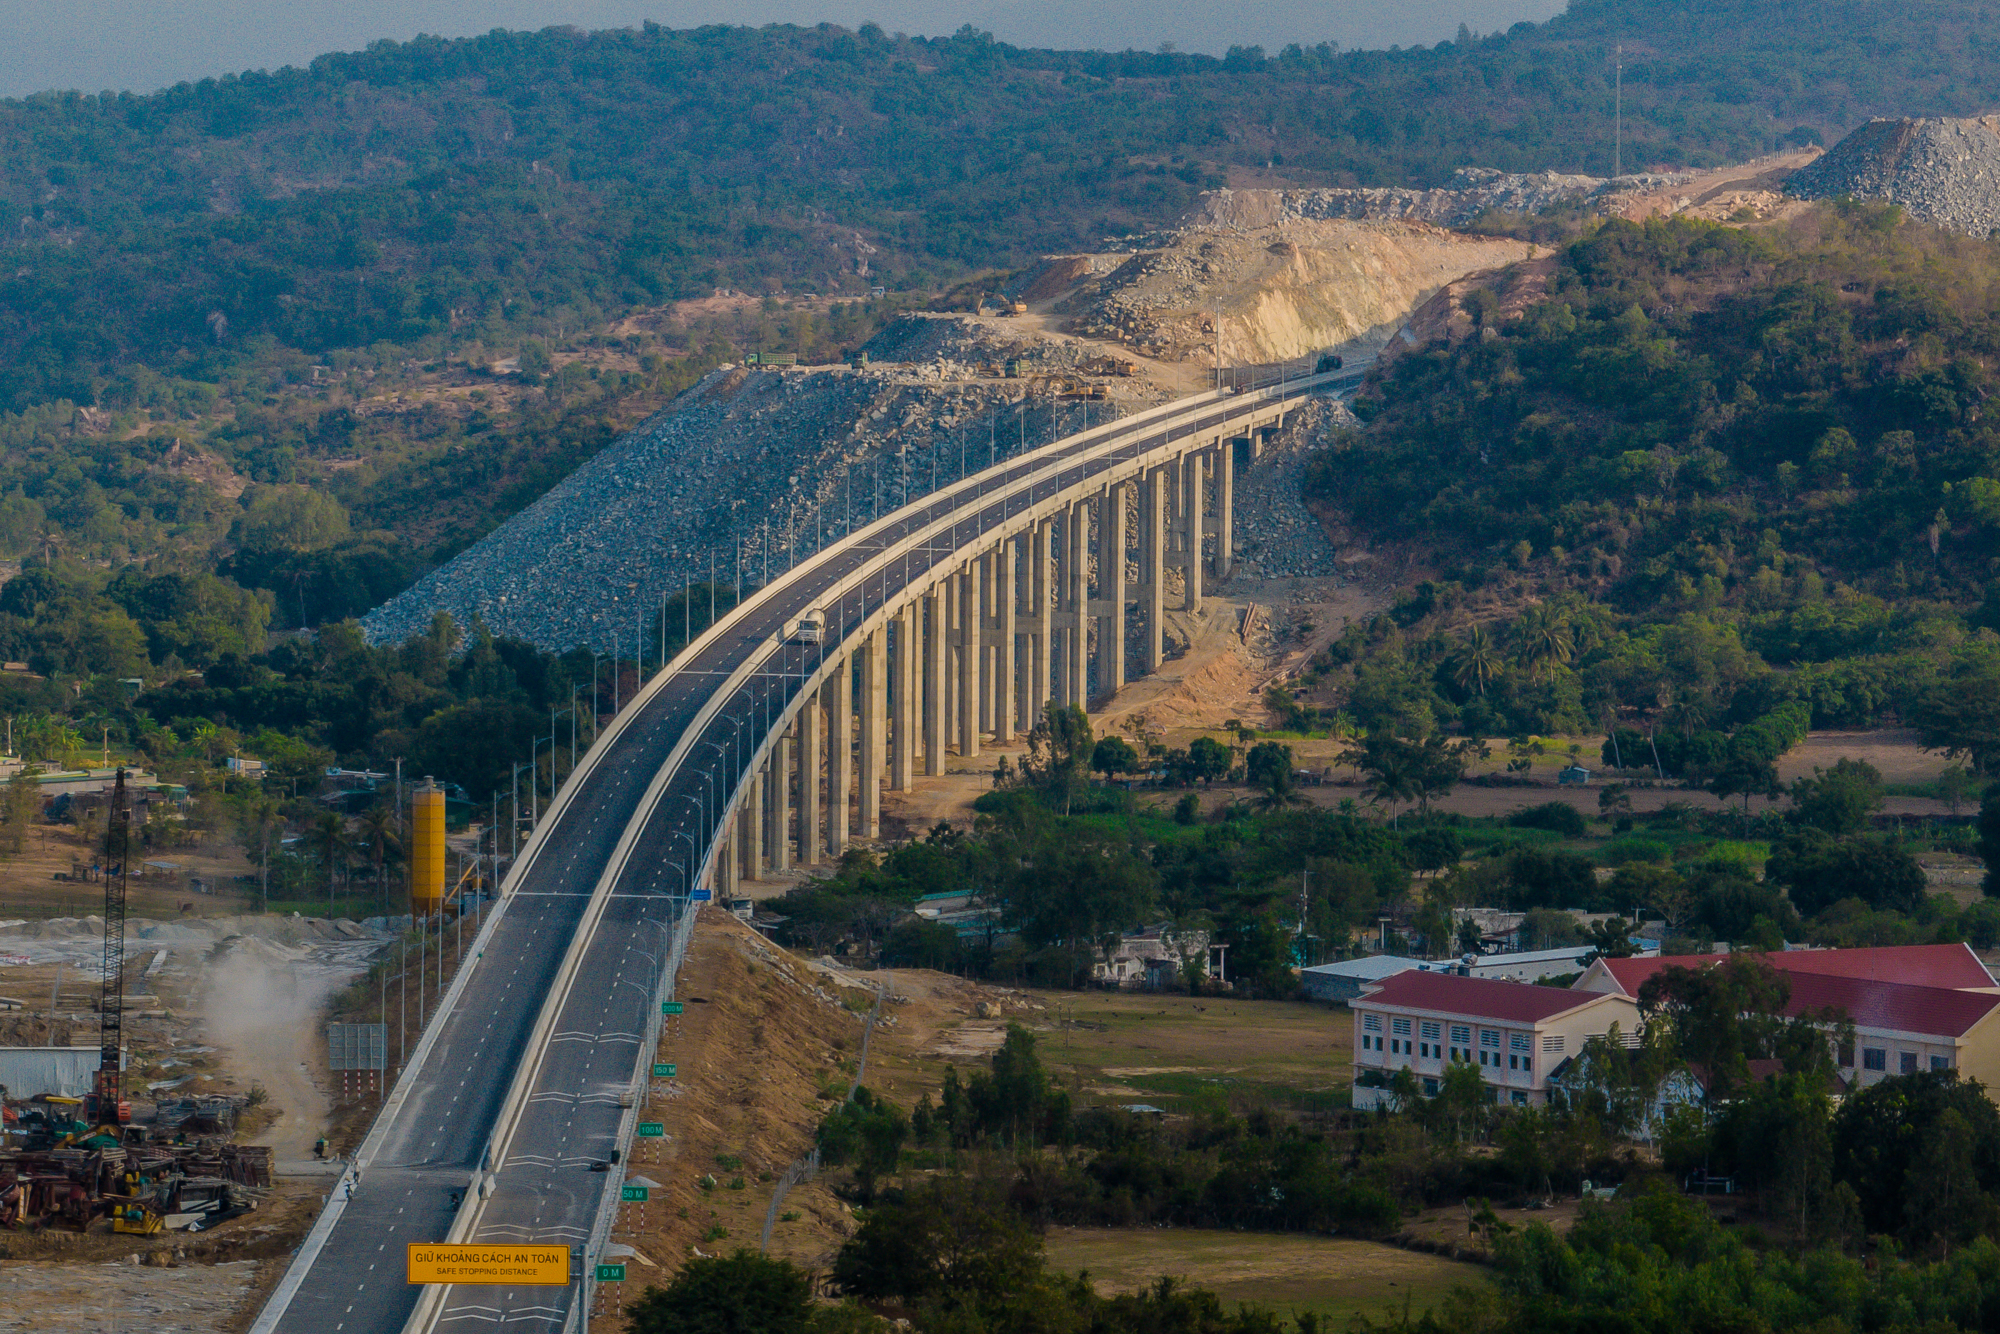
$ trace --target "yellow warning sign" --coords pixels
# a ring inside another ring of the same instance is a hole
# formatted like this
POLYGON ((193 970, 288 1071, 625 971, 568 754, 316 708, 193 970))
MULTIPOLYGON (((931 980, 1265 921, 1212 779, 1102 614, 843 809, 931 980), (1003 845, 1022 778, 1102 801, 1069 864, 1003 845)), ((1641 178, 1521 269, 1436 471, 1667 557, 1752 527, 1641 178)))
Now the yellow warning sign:
POLYGON ((407 1282, 414 1284, 533 1285, 563 1286, 571 1282, 569 1249, 559 1246, 444 1244, 411 1244, 407 1252, 407 1282))

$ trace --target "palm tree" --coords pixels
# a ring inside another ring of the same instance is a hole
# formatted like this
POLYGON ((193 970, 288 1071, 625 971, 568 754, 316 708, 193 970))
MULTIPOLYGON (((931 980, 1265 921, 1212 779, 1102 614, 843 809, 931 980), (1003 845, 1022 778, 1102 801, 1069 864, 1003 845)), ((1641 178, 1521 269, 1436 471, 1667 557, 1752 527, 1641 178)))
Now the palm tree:
POLYGON ((260 893, 260 911, 268 911, 268 888, 270 861, 270 840, 273 832, 282 830, 283 824, 277 800, 260 796, 253 801, 248 811, 248 821, 257 841, 260 893))
POLYGON ((1371 799, 1389 805, 1392 812, 1392 827, 1396 826, 1399 816, 1398 805, 1416 798, 1420 791, 1416 770, 1403 745, 1372 747, 1362 767, 1368 776, 1367 791, 1371 799))
POLYGON ((1255 804, 1264 813, 1272 813, 1296 804, 1304 804, 1305 798, 1299 793, 1292 766, 1287 755, 1287 762, 1282 765, 1266 766, 1256 780, 1259 791, 1255 804))
POLYGON ((1686 738, 1706 722, 1708 715, 1708 704, 1698 693, 1687 691, 1677 695, 1664 711, 1666 721, 1686 738))
POLYGON ((336 861, 344 864, 353 847, 344 819, 336 813, 326 811, 316 819, 311 832, 311 845, 321 853, 328 878, 329 916, 333 915, 336 861))
POLYGON ((1545 674, 1551 677, 1574 656, 1574 640, 1567 622, 1556 609, 1545 604, 1529 608, 1517 621, 1515 628, 1518 655, 1522 663, 1537 680, 1542 679, 1545 674))
POLYGON ((372 855, 379 903, 383 914, 387 916, 385 869, 385 856, 390 849, 401 852, 401 827, 395 811, 387 803, 378 803, 366 810, 359 819, 359 833, 372 855))
POLYGON ((1498 672, 1500 660, 1499 655, 1490 637, 1482 627, 1475 625, 1468 630, 1461 642, 1457 656, 1454 676, 1458 685, 1483 696, 1488 683, 1498 672))

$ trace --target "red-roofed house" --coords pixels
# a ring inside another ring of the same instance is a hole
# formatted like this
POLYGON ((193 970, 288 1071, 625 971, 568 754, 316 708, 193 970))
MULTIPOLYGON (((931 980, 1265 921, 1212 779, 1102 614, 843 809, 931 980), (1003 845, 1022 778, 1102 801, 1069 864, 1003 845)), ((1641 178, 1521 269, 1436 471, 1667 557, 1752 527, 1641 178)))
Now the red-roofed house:
MULTIPOLYGON (((1995 984, 1990 973, 1966 944, 1895 946, 1843 949, 1781 951, 1760 956, 1771 966, 1792 975, 1806 973, 1847 977, 1954 990, 1992 988, 1995 984)), ((1595 960, 1574 985, 1580 990, 1613 991, 1635 998, 1644 982, 1663 967, 1700 968, 1721 961, 1728 955, 1695 955, 1595 960)))
MULTIPOLYGON (((1759 958, 1787 975, 1790 986, 1788 1013, 1797 1014, 1830 1009, 1844 1012, 1855 1024, 1855 1046, 1837 1054, 1844 1078, 1863 1087, 1893 1075, 1951 1068, 1982 1082, 1991 1093, 2000 1093, 2000 987, 1964 944, 1767 953, 1759 958)), ((1595 960, 1573 986, 1576 990, 1635 999, 1646 980, 1668 965, 1694 969, 1712 967, 1730 955, 1595 960)))
POLYGON ((1355 1017, 1354 1106, 1368 1110, 1388 1102, 1387 1081, 1397 1070, 1410 1069, 1425 1093, 1436 1093, 1443 1071, 1456 1060, 1478 1066, 1493 1098, 1518 1106, 1545 1104, 1548 1076, 1565 1058, 1616 1025, 1625 1036, 1638 1033, 1638 1009, 1631 997, 1606 990, 1593 993, 1431 972, 1407 971, 1388 978, 1349 1002, 1355 1017))

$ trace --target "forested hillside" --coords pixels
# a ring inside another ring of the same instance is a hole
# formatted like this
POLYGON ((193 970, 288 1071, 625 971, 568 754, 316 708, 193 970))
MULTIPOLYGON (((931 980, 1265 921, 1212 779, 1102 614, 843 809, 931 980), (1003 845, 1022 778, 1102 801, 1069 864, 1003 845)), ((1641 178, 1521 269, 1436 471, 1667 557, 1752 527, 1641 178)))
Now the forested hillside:
MULTIPOLYGON (((1914 721, 1937 743, 1987 767, 2000 755, 2000 439, 1985 412, 2000 370, 1999 267, 1992 244, 1939 234, 1884 206, 1822 205, 1786 226, 1753 230, 1682 219, 1606 224, 1472 300, 1473 335, 1405 355, 1357 405, 1372 424, 1318 461, 1308 489, 1380 534, 1421 543, 1442 571, 1373 627, 1354 631, 1333 655, 1362 712, 1416 732, 1455 717, 1473 730, 1575 731, 1619 717, 1686 738, 1726 732, 1796 698, 1820 727, 1914 721)), ((1726 759, 1718 739, 1698 761, 1668 767, 1711 773, 1726 759)))
POLYGON ((1868 115, 1961 111, 1983 106, 2000 19, 1975 5, 1934 0, 1885 12, 1853 3, 1812 6, 1809 24, 1769 0, 1670 12, 1629 0, 1599 0, 1547 25, 1403 52, 1235 51, 1228 57, 1012 50, 971 31, 938 41, 798 28, 523 33, 398 45, 136 97, 43 96, 0 109, 0 193, 21 217, 0 289, 0 403, 133 396, 135 363, 209 382, 262 334, 303 351, 575 329, 608 312, 716 286, 860 288, 859 259, 898 285, 1091 241, 1106 230, 1161 223, 1230 169, 1269 168, 1275 178, 1301 183, 1433 183, 1463 165, 1608 172, 1611 155, 1611 43, 1626 44, 1627 163, 1712 164, 1843 131, 1868 115))
MULTIPOLYGON (((972 31, 936 41, 827 28, 563 31, 401 44, 140 96, 71 94, 0 103, 0 194, 14 219, 0 248, 0 559, 27 566, 0 602, 0 654, 59 680, 13 688, 18 712, 111 708, 112 693, 60 684, 225 665, 218 680, 264 680, 248 667, 265 632, 357 615, 516 511, 718 362, 757 345, 831 358, 950 283, 1113 233, 1168 224, 1212 185, 1434 183, 1462 165, 1603 172, 1611 163, 1611 47, 1624 44, 1627 164, 1702 165, 1839 134, 1866 115, 1978 110, 2000 47, 2000 16, 1961 0, 1922 0, 1889 13, 1844 0, 1803 11, 1769 0, 1679 10, 1595 0, 1552 22, 1410 51, 1236 50, 1227 57, 1013 50, 972 31)), ((1912 321, 1952 317, 1983 338, 1984 250, 1917 250, 1853 298, 1842 268, 1801 240, 1686 237, 1691 258, 1658 257, 1615 231, 1573 253, 1560 302, 1576 330, 1511 329, 1500 342, 1410 360, 1402 392, 1471 414, 1444 432, 1414 415, 1367 447, 1457 457, 1474 427, 1517 422, 1484 396, 1485 357, 1523 353, 1505 403, 1575 413, 1574 425, 1523 425, 1476 485, 1371 498, 1391 526, 1447 513, 1477 564, 1523 540, 1539 562, 1566 546, 1609 607, 1684 605, 1774 626, 1821 588, 1875 654, 1965 621, 1982 582, 1973 463, 1985 352, 1944 353, 1912 321), (1795 372, 1840 380, 1792 387, 1789 351, 1747 377, 1730 360, 1797 300, 1850 315, 1783 317, 1787 327, 1867 348, 1795 372), (1550 431, 1579 466, 1551 479, 1506 459, 1550 431), (1725 300, 1730 264, 1788 296, 1725 300), (1685 415, 1673 392, 1717 398, 1685 415), (1941 507, 1937 558, 1923 549, 1941 507)), ((419 729, 443 701, 402 684, 396 729, 419 729)), ((518 700, 502 677, 473 673, 462 702, 518 700)), ((311 710, 300 740, 349 747, 311 710)), ((1561 693, 1539 716, 1577 717, 1585 697, 1561 693)), ((1825 651, 1757 643, 1768 662, 1825 651)), ((324 671, 289 659, 272 665, 290 680, 324 671)))
POLYGON ((1852 3, 1815 7, 1806 25, 1769 0, 1675 13, 1618 0, 1584 4, 1552 23, 1410 51, 1237 50, 1228 57, 1014 50, 971 31, 933 41, 827 27, 534 33, 413 42, 139 96, 50 95, 0 105, 0 196, 18 219, 0 252, 0 408, 7 408, 0 556, 58 549, 104 561, 171 552, 188 568, 209 569, 234 517, 198 486, 159 500, 161 459, 176 437, 203 444, 246 481, 328 489, 373 539, 365 573, 346 562, 317 583, 349 591, 301 613, 313 621, 357 609, 520 506, 728 349, 758 342, 828 355, 868 335, 872 287, 923 295, 948 278, 1172 220, 1208 185, 1436 182, 1463 165, 1603 171, 1610 165, 1610 44, 1624 42, 1627 163, 1707 164, 1841 132, 1868 114, 1970 110, 1988 85, 2000 19, 1969 3, 1921 3, 1888 15, 1852 3), (662 340, 603 338, 619 315, 723 288, 763 295, 811 290, 828 298, 816 316, 769 309, 662 340), (566 369, 543 393, 437 396, 436 376, 472 378, 517 355, 528 386, 566 369), (357 404, 406 394, 426 400, 369 416, 357 404))

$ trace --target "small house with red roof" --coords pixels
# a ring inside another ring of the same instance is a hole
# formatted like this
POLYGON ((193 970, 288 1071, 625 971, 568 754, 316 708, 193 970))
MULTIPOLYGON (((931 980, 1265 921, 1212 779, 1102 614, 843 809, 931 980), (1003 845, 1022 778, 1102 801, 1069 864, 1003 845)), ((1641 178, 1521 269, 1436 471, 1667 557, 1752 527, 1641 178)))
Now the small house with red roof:
POLYGON ((1636 1036, 1640 1025, 1638 1008, 1631 996, 1610 990, 1592 992, 1415 970, 1393 975, 1349 1002, 1355 1023, 1354 1106, 1363 1110, 1389 1105, 1389 1084, 1399 1070, 1409 1070, 1425 1094, 1437 1093, 1444 1071, 1456 1061, 1478 1067, 1491 1099, 1520 1107, 1546 1104, 1549 1076, 1565 1059, 1616 1027, 1623 1036, 1636 1036))

